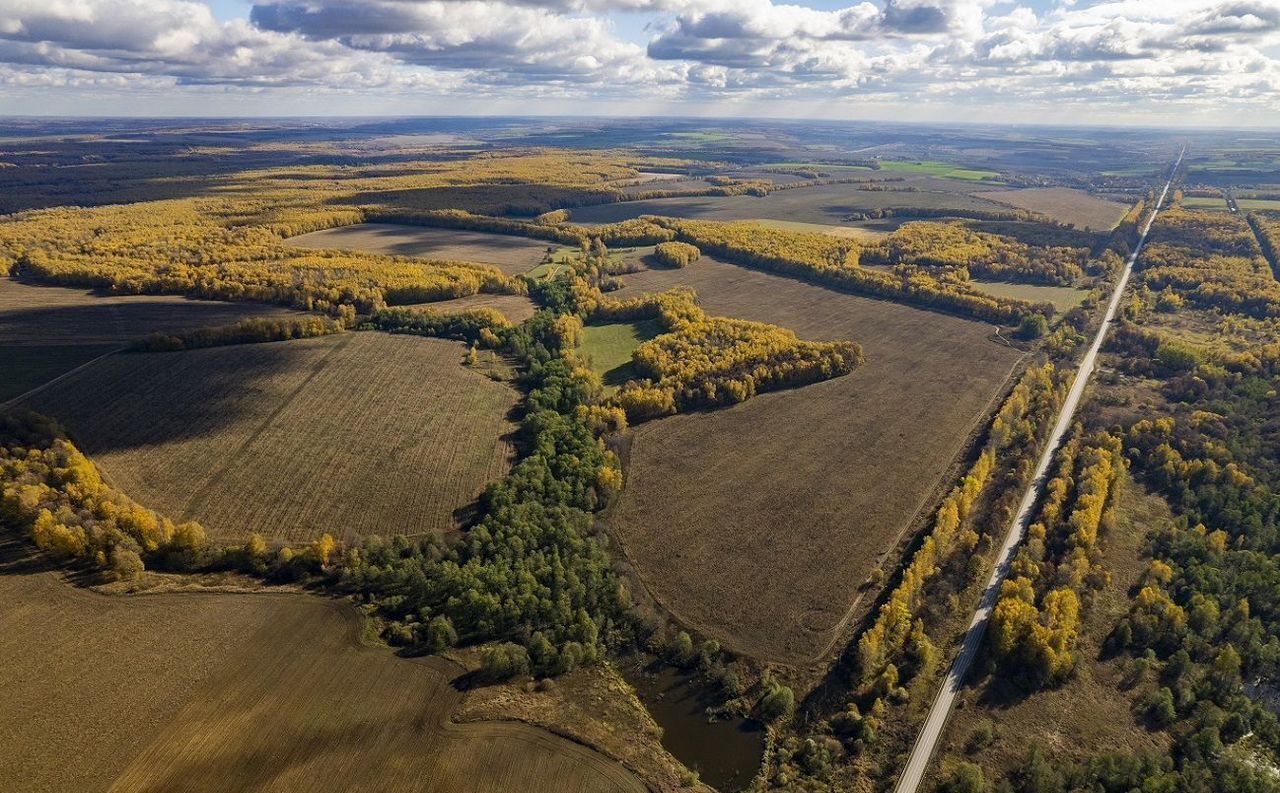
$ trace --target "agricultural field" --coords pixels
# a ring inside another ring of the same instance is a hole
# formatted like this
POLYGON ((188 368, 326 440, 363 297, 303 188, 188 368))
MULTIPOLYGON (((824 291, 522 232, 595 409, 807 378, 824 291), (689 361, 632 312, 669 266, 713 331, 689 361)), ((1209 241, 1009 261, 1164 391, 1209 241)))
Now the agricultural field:
POLYGON ((997 171, 959 167, 949 163, 933 161, 909 162, 904 161, 880 160, 880 171, 906 173, 969 181, 996 181, 1000 175, 997 171))
POLYGON ((981 198, 1040 213, 1077 228, 1098 231, 1108 231, 1115 227, 1128 211, 1131 206, 1094 195, 1082 190, 1062 187, 1026 188, 1015 190, 983 191, 977 194, 981 198))
MULTIPOLYGON (((621 221, 647 214, 707 220, 777 220, 832 225, 845 225, 852 214, 897 207, 917 207, 930 210, 959 210, 1008 211, 1007 207, 967 194, 959 189, 960 184, 971 190, 972 183, 956 183, 955 189, 942 189, 952 185, 938 184, 943 180, 925 180, 918 183, 919 191, 883 190, 859 190, 855 184, 830 184, 776 191, 763 197, 743 196, 706 196, 654 199, 579 207, 572 211, 572 220, 582 223, 604 223, 621 221)), ((918 185, 914 182, 906 182, 901 186, 918 185)))
POLYGON ((574 353, 589 363, 593 371, 600 375, 606 387, 617 388, 636 376, 632 364, 632 354, 639 345, 664 332, 658 320, 642 320, 636 322, 586 325, 583 330, 583 341, 574 353))
POLYGON ((236 540, 255 532, 277 543, 302 543, 326 533, 348 540, 371 534, 417 535, 452 531, 486 484, 504 475, 511 458, 509 413, 518 399, 514 390, 461 366, 465 347, 457 342, 361 332, 311 339, 167 353, 127 353, 108 357, 22 402, 22 406, 56 417, 85 452, 103 467, 113 484, 143 503, 171 516, 199 520, 213 536, 236 540))
POLYGON ((362 646, 355 608, 302 594, 186 593, 109 596, 72 586, 10 538, 0 538, 0 597, 7 605, 0 619, 0 651, 7 672, 0 680, 0 738, 8 749, 0 770, 0 789, 31 792, 130 793, 178 789, 191 792, 308 790, 462 791, 643 791, 647 787, 623 767, 579 744, 515 722, 450 723, 465 698, 451 683, 462 670, 441 659, 402 660, 385 648, 362 646))
POLYGON ((297 315, 284 309, 253 304, 190 300, 178 297, 107 295, 84 290, 35 285, 12 278, 0 278, 0 402, 11 399, 103 354, 154 332, 181 332, 212 325, 228 324, 247 317, 279 317, 297 315))
POLYGON ((506 295, 481 293, 475 295, 427 303, 407 304, 402 307, 452 313, 457 313, 482 308, 491 308, 499 312, 511 322, 517 324, 532 316, 536 308, 533 302, 526 295, 506 295))
POLYGON ((1183 199, 1182 204, 1186 209, 1200 210, 1227 211, 1228 207, 1226 200, 1220 196, 1188 196, 1183 199))
POLYGON ((634 433, 624 492, 610 519, 632 565, 654 596, 681 620, 732 649, 766 661, 804 665, 832 650, 849 614, 860 603, 863 584, 925 507, 1022 355, 991 340, 992 326, 828 290, 790 279, 740 268, 706 256, 682 270, 654 270, 622 277, 626 287, 612 295, 620 299, 683 285, 692 286, 707 313, 776 324, 814 340, 857 339, 866 353, 866 363, 847 376, 800 389, 768 394, 721 411, 672 417, 640 426, 634 433))
POLYGON ((514 236, 473 231, 379 223, 362 223, 303 234, 288 239, 288 244, 303 248, 349 250, 439 260, 472 262, 496 266, 508 275, 517 275, 529 271, 545 260, 549 248, 546 242, 514 236))

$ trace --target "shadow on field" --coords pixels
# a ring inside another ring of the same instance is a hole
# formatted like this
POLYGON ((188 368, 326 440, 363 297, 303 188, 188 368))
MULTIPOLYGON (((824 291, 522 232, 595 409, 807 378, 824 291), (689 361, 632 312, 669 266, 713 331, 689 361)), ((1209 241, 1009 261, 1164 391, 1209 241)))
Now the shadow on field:
POLYGON ((263 304, 234 303, 169 296, 114 295, 101 290, 52 286, 18 278, 0 279, 0 342, 8 344, 28 343, 37 344, 71 343, 82 344, 105 342, 121 344, 158 332, 178 332, 231 323, 241 318, 269 313, 283 313, 284 309, 263 304))
POLYGON ((292 342, 220 347, 173 353, 124 352, 108 357, 24 400, 17 406, 57 418, 80 449, 90 456, 209 436, 253 418, 254 409, 268 408, 254 435, 269 423, 323 368, 342 342, 332 344, 327 351, 292 342), (269 406, 258 397, 271 393, 269 379, 296 380, 303 369, 302 381, 269 406))

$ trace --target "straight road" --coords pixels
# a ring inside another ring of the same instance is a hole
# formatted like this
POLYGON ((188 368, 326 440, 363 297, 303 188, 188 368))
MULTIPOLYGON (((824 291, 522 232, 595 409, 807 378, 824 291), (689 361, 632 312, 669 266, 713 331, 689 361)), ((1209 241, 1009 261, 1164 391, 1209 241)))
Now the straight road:
POLYGON ((1017 547, 1021 543, 1033 509, 1040 497, 1052 459, 1071 425, 1085 388, 1096 364, 1097 356, 1114 319, 1134 266, 1161 205, 1164 201, 1185 152, 1185 146, 1180 153, 1157 203, 1142 228, 1138 243, 1120 275, 1097 333, 1081 362, 1053 429, 1047 440, 1033 476, 1005 538, 996 564, 977 610, 966 633, 960 650, 932 705, 895 788, 895 793, 917 793, 958 694, 981 645, 989 620, 1017 547))

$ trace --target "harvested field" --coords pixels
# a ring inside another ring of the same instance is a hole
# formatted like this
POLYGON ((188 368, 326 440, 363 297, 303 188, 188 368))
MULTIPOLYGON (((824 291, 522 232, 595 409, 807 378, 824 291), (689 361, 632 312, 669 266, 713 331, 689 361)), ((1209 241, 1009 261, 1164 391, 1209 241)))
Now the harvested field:
POLYGON ((473 231, 392 224, 366 223, 303 234, 289 239, 289 244, 304 248, 352 250, 431 259, 473 262, 496 266, 508 275, 521 274, 537 266, 546 255, 548 243, 515 236, 473 231))
POLYGON ((0 738, 8 749, 0 770, 0 789, 33 793, 107 793, 324 790, 337 791, 641 791, 645 787, 625 768, 584 747, 525 724, 488 722, 455 725, 448 722, 464 698, 450 683, 459 670, 440 660, 409 660, 357 643, 358 617, 352 607, 303 595, 198 593, 110 596, 72 587, 55 572, 43 570, 12 540, 0 541, 0 596, 7 605, 0 619, 0 738))
POLYGON ((882 301, 834 292, 795 280, 744 269, 706 257, 682 270, 653 270, 625 277, 619 299, 685 284, 694 288, 708 313, 777 324, 813 340, 852 339, 862 345, 868 361, 849 375, 802 388, 766 394, 726 410, 672 417, 644 424, 634 432, 625 489, 609 520, 638 573, 652 593, 681 620, 730 648, 764 660, 801 665, 822 656, 834 643, 866 579, 940 487, 951 464, 998 394, 1021 354, 988 340, 992 326, 882 301))
POLYGON ((1047 215, 1065 223, 1073 224, 1078 228, 1088 228, 1097 231, 1106 231, 1114 228, 1130 209, 1129 205, 1107 200, 1083 190, 1061 187, 1047 187, 1011 190, 987 191, 976 194, 982 198, 1047 215))
POLYGON ((686 197, 633 201, 576 208, 572 212, 573 222, 600 223, 621 221, 646 214, 710 220, 776 220, 833 225, 843 224, 852 213, 891 207, 919 207, 928 209, 1006 211, 1006 207, 954 190, 934 189, 932 184, 910 182, 919 188, 918 192, 858 190, 853 184, 831 184, 777 191, 766 196, 686 197))
POLYGON ((362 332, 295 341, 213 348, 175 353, 130 353, 110 356, 42 391, 22 404, 60 419, 78 445, 102 467, 116 486, 146 505, 172 516, 199 520, 216 537, 234 540, 255 532, 277 542, 305 542, 325 532, 346 540, 368 534, 418 534, 449 531, 487 483, 504 475, 511 458, 508 413, 517 402, 517 392, 461 366, 464 346, 457 342, 362 332))
POLYGON ((493 308, 513 323, 517 324, 533 316, 537 307, 527 296, 479 293, 474 295, 431 303, 407 304, 400 307, 431 310, 449 313, 456 313, 481 308, 493 308))
POLYGON ((15 397, 107 352, 154 332, 181 332, 209 326, 232 323, 244 317, 286 316, 297 312, 272 306, 191 300, 179 297, 102 295, 88 290, 37 285, 8 278, 0 278, 0 402, 15 397))

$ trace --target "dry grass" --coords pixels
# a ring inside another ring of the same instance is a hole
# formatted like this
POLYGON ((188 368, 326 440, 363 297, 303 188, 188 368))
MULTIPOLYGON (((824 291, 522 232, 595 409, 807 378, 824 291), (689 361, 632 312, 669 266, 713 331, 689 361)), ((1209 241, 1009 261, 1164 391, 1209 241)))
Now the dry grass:
POLYGON ((1038 744, 1050 757, 1078 759, 1094 755, 1101 746, 1117 751, 1167 751, 1167 735, 1148 732, 1133 716, 1132 705, 1142 690, 1123 686, 1123 660, 1102 657, 1102 644, 1120 617, 1127 612, 1130 601, 1129 590, 1140 578, 1145 567, 1142 548, 1148 532, 1171 517, 1167 504, 1130 481, 1126 483, 1119 502, 1115 529, 1105 536, 1104 564, 1112 574, 1112 582, 1094 597, 1093 603, 1085 615, 1079 646, 1080 665, 1076 675, 1060 688, 1028 694, 1010 683, 985 675, 968 686, 958 699, 956 708, 943 739, 939 756, 954 755, 982 764, 991 780, 1000 779, 1024 760, 1031 744, 1038 744), (975 730, 984 720, 994 724, 994 741, 978 752, 968 745, 975 730))
POLYGON ((280 542, 305 542, 324 532, 346 539, 368 534, 447 532, 487 483, 504 475, 512 452, 504 436, 513 428, 506 416, 518 399, 515 391, 461 366, 464 347, 456 342, 362 332, 297 341, 215 348, 177 353, 129 353, 109 357, 35 395, 23 404, 62 420, 79 446, 100 465, 116 486, 146 505, 171 516, 198 519, 216 537, 234 539, 256 532, 280 542))
POLYGON ((452 724, 448 721, 465 697, 450 684, 460 670, 440 660, 403 660, 384 649, 359 645, 355 611, 332 601, 290 594, 168 594, 115 597, 74 588, 52 572, 38 570, 10 541, 0 554, 0 596, 6 604, 0 634, 0 737, 7 749, 0 770, 0 789, 33 793, 131 793, 251 791, 555 791, 642 791, 646 787, 622 766, 576 743, 521 723, 452 724))
POLYGON ((1115 227, 1131 206, 1092 195, 1084 190, 1062 187, 1045 187, 995 191, 984 191, 976 194, 982 198, 1044 214, 1082 229, 1087 228, 1097 231, 1107 231, 1115 227))
POLYGON ((244 317, 283 316, 294 312, 271 306, 190 300, 179 297, 102 295, 86 290, 34 285, 9 278, 0 278, 0 401, 13 398, 130 341, 159 331, 178 332, 234 322, 244 317))
POLYGON ((402 307, 440 311, 450 313, 467 311, 479 308, 492 308, 500 312, 510 321, 517 324, 533 316, 537 306, 525 295, 500 295, 479 293, 474 295, 442 301, 417 304, 409 304, 402 307))
POLYGON ((633 688, 608 664, 580 668, 556 679, 547 691, 519 682, 487 687, 472 692, 454 718, 460 722, 515 720, 535 725, 589 746, 633 769, 652 788, 659 791, 693 790, 708 793, 712 790, 704 785, 686 785, 688 770, 660 744, 661 729, 637 697, 633 688))
POLYGON ((988 340, 991 326, 890 303, 834 292, 794 280, 747 270, 706 257, 683 270, 655 270, 628 276, 619 297, 689 284, 708 313, 778 324, 814 340, 853 339, 863 345, 868 361, 848 376, 799 389, 764 395, 729 409, 669 418, 647 424, 635 431, 625 490, 610 519, 631 561, 650 591, 683 621, 730 648, 764 660, 801 665, 822 656, 835 644, 864 582, 933 495, 970 434, 996 397, 1021 354, 988 340))
POLYGON ((313 232, 290 238, 288 244, 304 248, 350 250, 442 260, 474 262, 496 266, 508 275, 521 274, 538 265, 546 255, 548 243, 515 236, 472 231, 390 224, 367 223, 313 232))

